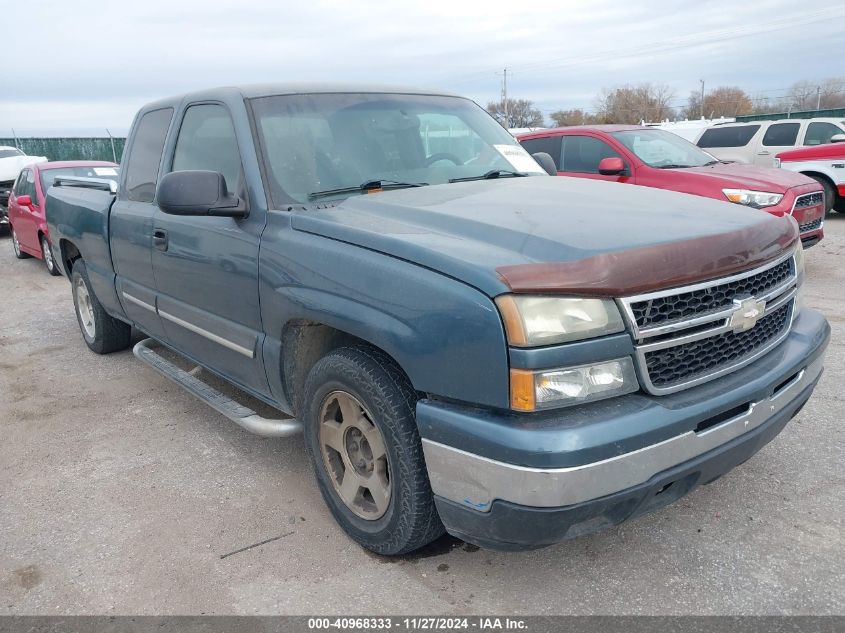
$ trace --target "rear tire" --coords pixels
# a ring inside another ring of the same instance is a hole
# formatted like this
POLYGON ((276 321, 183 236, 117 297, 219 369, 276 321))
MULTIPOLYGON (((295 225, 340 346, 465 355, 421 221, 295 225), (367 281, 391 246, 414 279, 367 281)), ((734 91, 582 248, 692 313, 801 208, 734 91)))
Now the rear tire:
POLYGON ((837 201, 837 195, 836 191, 829 181, 822 177, 810 175, 809 177, 817 181, 824 189, 825 203, 825 212, 830 213, 837 201))
POLYGON ((131 326, 109 315, 104 309, 96 297, 91 286, 86 267, 83 260, 79 259, 74 263, 71 276, 71 280, 74 304, 78 322, 86 345, 94 352, 98 354, 105 354, 126 349, 131 345, 131 326))
POLYGON ((20 244, 14 229, 10 224, 9 227, 14 253, 17 259, 26 259, 32 256, 22 250, 20 244))
POLYGON ((52 252, 52 248, 46 236, 42 234, 41 239, 42 258, 50 275, 55 276, 59 276, 61 275, 52 252))
POLYGON ((415 418, 416 394, 399 368, 383 353, 367 346, 339 348, 318 361, 308 375, 304 390, 303 420, 306 446, 321 493, 336 521, 350 537, 365 548, 383 555, 403 554, 422 547, 442 535, 445 531, 435 508, 415 418))

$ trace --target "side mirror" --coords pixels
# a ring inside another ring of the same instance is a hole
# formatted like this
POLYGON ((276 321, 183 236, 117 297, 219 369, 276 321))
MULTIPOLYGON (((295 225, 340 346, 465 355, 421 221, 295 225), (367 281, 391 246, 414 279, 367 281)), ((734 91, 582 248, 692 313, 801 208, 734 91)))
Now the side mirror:
POLYGON ((620 157, 608 157, 601 159, 598 166, 598 170, 601 175, 621 175, 626 169, 624 162, 620 157))
POLYGON ((168 173, 160 180, 157 191, 157 202, 160 209, 167 214, 187 216, 202 216, 243 217, 247 215, 246 205, 239 197, 229 193, 224 176, 219 172, 195 170, 195 171, 186 170, 168 173))
POLYGON ((532 154, 532 156, 535 160, 544 170, 548 175, 555 176, 557 175, 557 167, 551 155, 545 152, 537 152, 532 154))
POLYGON ((17 204, 24 207, 32 207, 32 200, 30 195, 21 195, 16 198, 17 204))
POLYGON ((830 142, 833 143, 838 143, 845 142, 845 134, 836 134, 832 136, 831 135, 830 142))

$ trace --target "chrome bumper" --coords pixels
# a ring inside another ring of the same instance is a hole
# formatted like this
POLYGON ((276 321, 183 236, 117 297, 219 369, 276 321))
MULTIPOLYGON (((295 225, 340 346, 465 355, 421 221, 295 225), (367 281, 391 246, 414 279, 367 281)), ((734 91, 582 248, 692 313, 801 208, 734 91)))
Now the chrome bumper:
POLYGON ((494 499, 532 507, 562 507, 600 498, 646 482, 655 475, 710 451, 758 427, 782 410, 818 379, 823 369, 823 357, 819 358, 803 369, 787 384, 779 388, 771 398, 749 404, 748 411, 697 433, 690 431, 656 444, 602 461, 570 468, 541 469, 520 466, 493 460, 426 439, 422 442, 432 488, 435 495, 483 512, 488 512, 494 499))

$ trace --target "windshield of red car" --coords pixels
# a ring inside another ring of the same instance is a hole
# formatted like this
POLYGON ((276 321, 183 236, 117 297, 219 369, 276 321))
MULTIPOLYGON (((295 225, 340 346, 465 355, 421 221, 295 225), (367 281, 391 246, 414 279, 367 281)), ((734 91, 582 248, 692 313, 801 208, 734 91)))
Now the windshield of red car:
POLYGON ((718 162, 714 157, 688 141, 670 132, 656 129, 638 129, 612 133, 613 137, 623 144, 647 165, 658 168, 681 168, 698 167, 718 162))

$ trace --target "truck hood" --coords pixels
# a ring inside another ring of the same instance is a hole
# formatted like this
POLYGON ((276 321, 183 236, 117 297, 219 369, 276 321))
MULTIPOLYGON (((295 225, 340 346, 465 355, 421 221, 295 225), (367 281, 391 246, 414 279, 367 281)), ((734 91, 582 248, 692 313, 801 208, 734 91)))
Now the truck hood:
POLYGON ((34 163, 46 162, 48 158, 41 156, 13 156, 0 159, 0 182, 12 181, 16 179, 23 168, 34 163))
POLYGON ((575 178, 527 177, 438 185, 351 197, 338 204, 305 208, 292 214, 292 228, 370 249, 435 270, 471 285, 493 297, 504 292, 555 292, 596 296, 620 296, 686 284, 738 272, 777 257, 798 239, 797 225, 791 217, 777 217, 733 204, 663 190, 575 178))
POLYGON ((714 188, 738 188, 777 193, 784 193, 791 188, 815 183, 812 179, 798 173, 735 163, 719 163, 714 165, 672 170, 681 173, 688 177, 709 180, 714 188))

